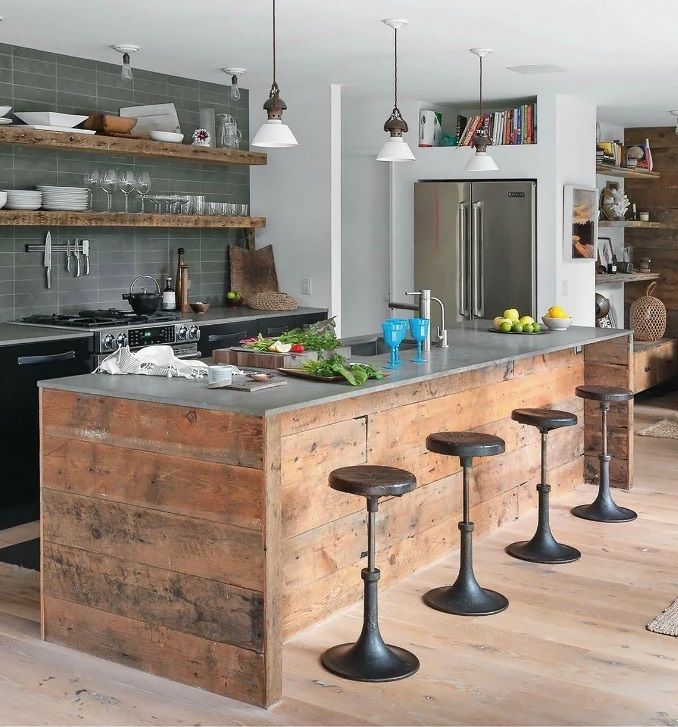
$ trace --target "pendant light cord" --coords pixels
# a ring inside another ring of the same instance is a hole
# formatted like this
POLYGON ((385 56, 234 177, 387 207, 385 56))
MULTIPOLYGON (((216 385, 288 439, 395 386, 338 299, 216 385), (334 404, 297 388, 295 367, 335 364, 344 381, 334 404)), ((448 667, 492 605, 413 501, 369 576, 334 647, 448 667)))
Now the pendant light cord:
POLYGON ((479 78, 479 115, 482 120, 482 109, 483 93, 482 95, 483 89, 483 58, 481 55, 479 58, 480 69, 479 78))
POLYGON ((398 30, 396 26, 394 29, 394 108, 398 108, 398 66, 397 62, 398 58, 398 30))
POLYGON ((272 0, 272 40, 273 62, 273 85, 277 87, 276 76, 276 0, 272 0))

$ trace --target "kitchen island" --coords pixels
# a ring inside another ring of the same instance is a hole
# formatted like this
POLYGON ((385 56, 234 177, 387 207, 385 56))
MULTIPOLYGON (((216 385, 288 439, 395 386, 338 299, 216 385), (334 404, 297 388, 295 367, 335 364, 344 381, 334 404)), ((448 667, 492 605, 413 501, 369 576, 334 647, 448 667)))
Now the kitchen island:
MULTIPOLYGON (((387 378, 358 387, 290 379, 287 385, 252 394, 208 389, 204 381, 127 376, 87 375, 41 382, 43 635, 46 639, 250 703, 268 707, 282 696, 282 641, 362 596, 360 570, 365 547, 364 500, 329 489, 326 476, 335 467, 365 463, 401 466, 416 474, 418 488, 407 496, 382 502, 376 537, 384 586, 456 548, 461 479, 458 460, 426 452, 426 434, 445 429, 475 429, 504 437, 507 453, 478 463, 471 501, 477 532, 487 532, 535 507, 540 458, 539 433, 510 420, 515 407, 555 406, 577 413, 580 423, 550 435, 549 481, 554 490, 570 488, 596 473, 600 415, 574 395, 575 386, 587 382, 632 387, 631 332, 574 327, 562 333, 528 336, 492 334, 482 320, 449 329, 449 350, 433 349, 425 365, 407 363, 387 378)), ((629 488, 632 469, 631 407, 613 407, 610 418, 613 485, 629 488)), ((386 356, 363 359, 383 366, 386 356)))

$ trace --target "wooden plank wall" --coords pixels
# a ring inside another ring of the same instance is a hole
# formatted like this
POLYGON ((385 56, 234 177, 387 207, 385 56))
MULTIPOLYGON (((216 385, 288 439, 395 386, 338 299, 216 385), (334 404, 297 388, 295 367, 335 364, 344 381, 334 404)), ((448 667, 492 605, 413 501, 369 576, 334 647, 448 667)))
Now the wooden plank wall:
MULTIPOLYGON (((667 337, 678 337, 678 139, 673 125, 669 127, 629 128, 625 130, 625 145, 642 143, 649 138, 655 169, 661 173, 661 178, 656 180, 625 180, 625 189, 631 201, 636 203, 639 211, 649 211, 651 220, 664 223, 669 227, 662 229, 625 229, 625 239, 634 247, 634 261, 637 265, 641 256, 652 258, 652 271, 660 273, 656 295, 662 299, 667 306, 668 318, 667 337)), ((636 298, 644 295, 647 284, 625 285, 625 305, 627 309, 636 298)))
POLYGON ((267 603, 263 594, 269 591, 273 599, 280 589, 264 541, 265 522, 270 517, 272 537, 277 537, 280 518, 263 496, 267 474, 278 466, 265 451, 265 438, 277 436, 265 429, 261 419, 196 409, 46 390, 41 395, 43 638, 181 682, 261 706, 268 706, 281 697, 280 637, 272 623, 277 602, 267 603))
POLYGON ((457 522, 461 512, 461 481, 459 460, 426 452, 425 438, 430 432, 449 429, 473 429, 498 435, 506 439, 506 454, 477 461, 472 496, 472 515, 478 534, 492 530, 535 505, 540 462, 539 434, 534 428, 521 426, 509 418, 516 407, 556 405, 579 414, 579 425, 550 434, 549 480, 555 489, 572 487, 583 480, 583 403, 573 395, 575 387, 584 381, 584 357, 570 350, 333 403, 281 416, 282 447, 283 633, 286 638, 362 596, 362 583, 359 573, 366 548, 365 500, 333 491, 327 486, 327 474, 335 467, 362 463, 395 465, 413 471, 419 480, 416 490, 403 497, 383 501, 378 516, 378 565, 385 585, 441 556, 458 542, 457 522))
MULTIPOLYGON (((634 391, 633 338, 628 336, 597 343, 585 347, 585 384, 617 386, 634 391)), ((634 403, 630 400, 629 404, 612 404, 608 416, 608 448, 612 458, 610 465, 610 486, 628 489, 632 488, 634 456, 633 421, 634 403)), ((585 401, 585 477, 588 482, 598 483, 599 463, 598 456, 602 446, 600 407, 596 402, 585 401)))

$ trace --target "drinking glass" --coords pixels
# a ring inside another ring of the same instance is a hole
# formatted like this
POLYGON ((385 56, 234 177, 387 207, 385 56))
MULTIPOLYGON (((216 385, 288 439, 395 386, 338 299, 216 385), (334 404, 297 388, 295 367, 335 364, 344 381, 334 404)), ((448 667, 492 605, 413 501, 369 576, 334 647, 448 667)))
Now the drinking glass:
POLYGON ((150 191, 152 184, 150 174, 147 172, 143 172, 135 177, 134 189, 140 197, 141 212, 144 212, 144 204, 146 195, 150 191))
POLYGON ((398 347, 396 351, 396 364, 399 365, 403 362, 400 358, 400 353, 399 349, 400 345, 406 337, 408 329, 409 319, 392 319, 397 325, 398 343, 398 347))
POLYGON ((248 209, 249 205, 245 203, 237 205, 237 214, 244 217, 248 216, 248 209))
POLYGON ((118 177, 115 170, 109 169, 101 176, 99 182, 100 186, 107 196, 107 211, 112 212, 112 195, 118 186, 118 177))
POLYGON ((98 170, 93 170, 85 174, 84 178, 84 182, 85 186, 89 191, 89 205, 90 209, 93 209, 93 198, 94 190, 99 183, 100 179, 98 170))
POLYGON ((134 189, 136 181, 134 171, 128 170, 119 174, 118 181, 118 187, 120 191, 124 196, 125 201, 124 204, 124 211, 129 213, 129 193, 134 189))
POLYGON ((385 343, 390 347, 390 362, 383 368, 391 369, 395 369, 398 367, 397 356, 398 347, 401 339, 399 339, 401 323, 396 319, 390 319, 382 322, 382 327, 385 343))
POLYGON ((419 363, 423 363, 427 360, 422 357, 422 346, 428 335, 430 325, 430 321, 425 318, 418 318, 411 318, 409 322, 410 332, 417 345, 417 352, 415 358, 411 359, 412 362, 419 363))

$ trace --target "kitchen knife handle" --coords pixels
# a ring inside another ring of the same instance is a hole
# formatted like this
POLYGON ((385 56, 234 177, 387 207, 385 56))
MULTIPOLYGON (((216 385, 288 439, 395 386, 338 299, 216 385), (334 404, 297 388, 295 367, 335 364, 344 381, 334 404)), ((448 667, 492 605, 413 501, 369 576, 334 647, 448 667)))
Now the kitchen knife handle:
POLYGON ((90 244, 88 240, 84 240, 83 243, 83 251, 85 259, 85 269, 84 274, 88 276, 90 273, 90 260, 89 256, 90 254, 90 250, 89 246, 90 244))
POLYGON ((81 270, 80 251, 79 242, 77 239, 75 242, 75 250, 74 254, 76 261, 76 270, 75 277, 77 278, 81 276, 81 270))
POLYGON ((71 249, 70 240, 66 240, 66 272, 71 272, 71 249))
POLYGON ((466 203, 462 202, 458 206, 458 276, 459 306, 458 311, 460 315, 465 317, 469 315, 467 293, 467 238, 466 234, 467 228, 467 207, 466 203))
POLYGON ((46 272, 46 285, 47 289, 51 289, 51 270, 50 266, 45 268, 46 272))

